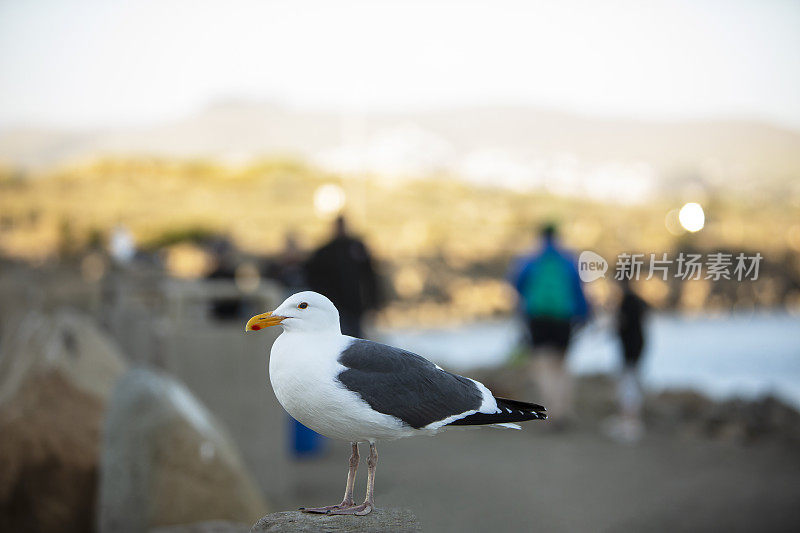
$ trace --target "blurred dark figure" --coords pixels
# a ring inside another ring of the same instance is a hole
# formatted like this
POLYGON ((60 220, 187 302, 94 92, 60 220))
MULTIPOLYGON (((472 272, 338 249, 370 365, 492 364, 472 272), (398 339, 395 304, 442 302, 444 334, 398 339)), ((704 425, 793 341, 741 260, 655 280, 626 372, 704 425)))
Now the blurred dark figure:
POLYGON ((555 225, 547 224, 541 230, 541 247, 528 255, 516 260, 510 278, 520 297, 520 311, 528 328, 533 355, 529 370, 543 396, 543 402, 548 410, 548 416, 556 426, 561 426, 572 411, 572 381, 565 365, 565 357, 574 328, 587 320, 589 309, 578 273, 576 260, 557 244, 555 225))
MULTIPOLYGON (((226 238, 218 238, 208 246, 214 262, 214 267, 206 279, 234 281, 236 275, 237 261, 235 246, 226 238)), ((212 318, 218 321, 228 321, 240 319, 244 313, 242 298, 236 298, 216 298, 211 301, 210 311, 212 318)))
POLYGON ((644 331, 644 323, 648 310, 648 305, 632 288, 627 277, 623 276, 620 285, 622 294, 616 317, 617 330, 622 348, 623 366, 619 380, 617 393, 620 413, 618 418, 612 421, 608 429, 611 436, 617 440, 629 443, 638 441, 644 433, 642 418, 643 394, 638 371, 639 363, 645 342, 644 331))
POLYGON ((617 314, 617 329, 623 350, 624 365, 625 369, 636 369, 638 365, 644 345, 644 320, 648 310, 648 305, 632 288, 628 279, 624 279, 620 281, 622 296, 617 314))
POLYGON ((278 281, 284 286, 286 293, 286 297, 305 289, 307 287, 305 271, 305 254, 300 247, 294 234, 288 232, 285 237, 284 247, 276 262, 271 276, 278 281))
POLYGON ((370 254, 362 241, 348 234, 344 216, 338 216, 334 223, 333 239, 315 251, 306 263, 307 283, 310 289, 325 295, 332 301, 339 311, 342 333, 356 337, 362 337, 361 320, 366 311, 376 308, 379 302, 377 280, 370 254))

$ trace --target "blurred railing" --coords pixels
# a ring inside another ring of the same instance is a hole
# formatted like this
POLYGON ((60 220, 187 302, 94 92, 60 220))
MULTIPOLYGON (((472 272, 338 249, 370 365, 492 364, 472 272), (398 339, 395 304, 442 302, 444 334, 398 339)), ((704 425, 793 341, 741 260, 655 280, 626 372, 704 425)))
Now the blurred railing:
POLYGON ((162 283, 167 309, 167 317, 173 327, 182 327, 186 321, 209 320, 208 307, 212 301, 223 299, 240 299, 247 302, 253 307, 264 311, 274 309, 282 300, 282 290, 278 284, 270 281, 261 281, 256 289, 246 292, 240 289, 236 282, 225 280, 180 280, 168 279, 162 283))

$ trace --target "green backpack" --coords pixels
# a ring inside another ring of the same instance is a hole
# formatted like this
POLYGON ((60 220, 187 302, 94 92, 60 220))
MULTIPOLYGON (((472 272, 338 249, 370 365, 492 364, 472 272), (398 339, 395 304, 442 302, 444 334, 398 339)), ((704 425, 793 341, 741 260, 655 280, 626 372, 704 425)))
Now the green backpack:
POLYGON ((537 261, 536 265, 527 276, 522 287, 526 313, 530 317, 543 317, 568 320, 574 315, 574 290, 570 272, 559 255, 555 253, 545 253, 537 261))

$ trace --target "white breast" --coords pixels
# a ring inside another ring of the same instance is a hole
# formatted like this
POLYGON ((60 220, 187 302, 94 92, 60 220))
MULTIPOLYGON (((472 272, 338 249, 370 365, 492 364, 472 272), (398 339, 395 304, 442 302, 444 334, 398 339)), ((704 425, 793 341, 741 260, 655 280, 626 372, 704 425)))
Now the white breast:
POLYGON ((346 368, 337 361, 342 350, 353 341, 352 337, 328 334, 320 335, 296 332, 283 332, 274 343, 270 354, 269 371, 270 381, 278 401, 291 416, 308 427, 328 437, 350 441, 372 441, 398 438, 412 435, 416 432, 394 417, 376 412, 356 393, 347 389, 335 377, 346 368))

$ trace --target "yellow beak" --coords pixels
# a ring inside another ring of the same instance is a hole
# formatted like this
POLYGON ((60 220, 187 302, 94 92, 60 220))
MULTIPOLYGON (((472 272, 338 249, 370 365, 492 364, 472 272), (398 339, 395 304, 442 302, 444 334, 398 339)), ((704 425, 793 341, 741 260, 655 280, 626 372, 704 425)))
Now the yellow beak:
POLYGON ((257 331, 264 328, 280 324, 286 317, 278 315, 274 315, 270 312, 257 315, 249 319, 245 327, 245 331, 257 331))

